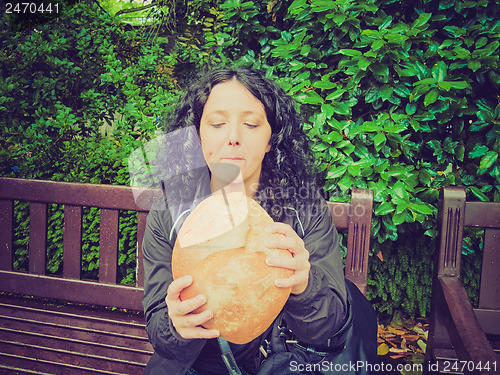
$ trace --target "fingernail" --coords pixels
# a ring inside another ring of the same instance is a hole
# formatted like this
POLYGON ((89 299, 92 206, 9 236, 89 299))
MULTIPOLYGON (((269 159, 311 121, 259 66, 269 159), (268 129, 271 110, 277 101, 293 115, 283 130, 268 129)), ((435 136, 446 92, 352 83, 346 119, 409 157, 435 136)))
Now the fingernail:
POLYGON ((273 262, 271 257, 267 257, 266 260, 266 264, 269 265, 273 265, 273 262))

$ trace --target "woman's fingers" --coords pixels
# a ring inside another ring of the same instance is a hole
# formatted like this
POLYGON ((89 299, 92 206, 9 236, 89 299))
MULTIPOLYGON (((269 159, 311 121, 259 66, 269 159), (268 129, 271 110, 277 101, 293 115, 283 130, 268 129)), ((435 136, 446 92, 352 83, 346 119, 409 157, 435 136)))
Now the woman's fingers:
POLYGON ((303 292, 306 288, 308 284, 310 267, 309 258, 309 252, 305 248, 303 240, 297 234, 289 225, 282 223, 275 223, 269 226, 264 230, 270 234, 264 243, 268 248, 281 249, 287 249, 293 257, 277 256, 271 256, 267 257, 266 262, 269 266, 278 267, 289 269, 295 272, 288 278, 275 280, 275 285, 279 287, 292 287, 292 294, 298 294, 303 292))
POLYGON ((207 310, 197 313, 195 310, 205 305, 207 300, 204 295, 199 295, 183 301, 179 298, 182 290, 190 286, 192 282, 192 277, 188 275, 173 281, 169 286, 167 291, 166 302, 170 319, 178 334, 187 339, 200 338, 212 338, 217 337, 221 334, 216 330, 209 330, 201 326, 213 317, 213 311, 207 310))

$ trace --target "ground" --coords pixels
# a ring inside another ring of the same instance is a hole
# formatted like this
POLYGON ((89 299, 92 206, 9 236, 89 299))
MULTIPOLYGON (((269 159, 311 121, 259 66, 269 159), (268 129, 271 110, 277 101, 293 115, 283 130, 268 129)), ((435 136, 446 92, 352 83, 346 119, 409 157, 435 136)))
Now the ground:
POLYGON ((387 374, 420 375, 423 373, 423 364, 428 332, 428 322, 426 318, 407 319, 395 318, 388 325, 379 324, 378 331, 378 352, 380 368, 379 374, 387 374))

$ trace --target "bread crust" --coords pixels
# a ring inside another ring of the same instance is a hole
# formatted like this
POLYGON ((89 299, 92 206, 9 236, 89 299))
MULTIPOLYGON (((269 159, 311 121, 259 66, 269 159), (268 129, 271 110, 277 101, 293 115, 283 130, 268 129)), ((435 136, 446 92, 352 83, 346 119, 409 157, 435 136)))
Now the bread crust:
POLYGON ((268 266, 264 260, 270 255, 291 256, 290 251, 279 249, 270 249, 264 246, 265 227, 273 223, 272 219, 258 203, 240 193, 231 193, 226 196, 235 225, 232 226, 224 198, 220 195, 214 195, 201 202, 191 213, 182 226, 172 254, 172 270, 174 279, 190 274, 193 278, 193 284, 181 292, 181 301, 203 293, 207 298, 207 303, 195 312, 200 312, 210 308, 215 316, 204 324, 205 328, 219 330, 223 339, 236 344, 244 344, 259 336, 270 326, 281 310, 289 297, 291 288, 278 288, 273 284, 276 279, 290 277, 292 270, 268 266), (215 229, 211 230, 213 223, 219 223, 215 229), (182 247, 181 243, 190 245, 182 247))

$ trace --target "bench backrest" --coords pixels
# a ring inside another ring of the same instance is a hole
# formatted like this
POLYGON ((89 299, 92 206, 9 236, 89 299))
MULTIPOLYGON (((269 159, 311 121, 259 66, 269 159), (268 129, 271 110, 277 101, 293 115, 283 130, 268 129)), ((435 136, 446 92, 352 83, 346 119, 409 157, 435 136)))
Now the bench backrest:
MULTIPOLYGON (((0 291, 72 302, 114 307, 133 310, 142 310, 142 302, 144 279, 142 261, 142 243, 148 207, 139 208, 136 204, 131 187, 6 178, 0 178, 0 270, 0 291), (131 286, 117 284, 118 230, 118 219, 120 210, 138 211, 136 286, 131 286), (100 208, 99 281, 81 280, 82 229, 82 210, 83 206, 100 208), (47 205, 53 203, 64 204, 63 260, 63 270, 62 277, 46 276, 47 205), (30 201, 29 254, 29 272, 17 272, 13 270, 13 234, 14 201, 30 201)), ((350 203, 328 203, 335 225, 339 228, 348 228, 346 264, 346 277, 352 281, 365 293, 369 250, 372 207, 372 192, 354 188, 350 203)), ((144 189, 141 198, 148 202, 148 197, 155 196, 159 191, 144 189)))
POLYGON ((437 276, 460 276, 460 271, 463 235, 464 235, 464 227, 473 227, 484 228, 481 274, 479 292, 479 303, 475 313, 485 333, 490 334, 500 335, 500 284, 500 202, 478 202, 466 201, 465 189, 460 187, 447 187, 443 191, 439 213, 441 226, 440 249, 439 258, 437 262, 437 276))

